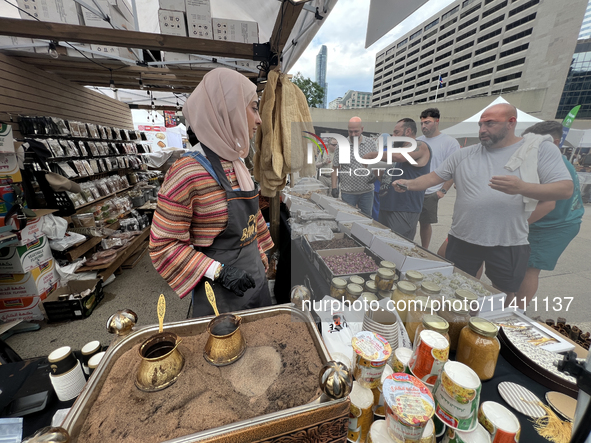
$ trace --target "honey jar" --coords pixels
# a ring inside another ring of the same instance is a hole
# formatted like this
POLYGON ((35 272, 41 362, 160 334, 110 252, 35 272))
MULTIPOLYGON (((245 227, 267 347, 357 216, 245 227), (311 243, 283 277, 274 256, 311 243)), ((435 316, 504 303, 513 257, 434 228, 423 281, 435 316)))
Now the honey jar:
POLYGON ((495 370, 500 350, 500 344, 497 338, 498 329, 496 325, 489 321, 478 317, 471 317, 467 325, 461 330, 458 342, 456 357, 456 361, 463 363, 470 367, 479 377, 483 381, 491 379, 494 375, 495 370))

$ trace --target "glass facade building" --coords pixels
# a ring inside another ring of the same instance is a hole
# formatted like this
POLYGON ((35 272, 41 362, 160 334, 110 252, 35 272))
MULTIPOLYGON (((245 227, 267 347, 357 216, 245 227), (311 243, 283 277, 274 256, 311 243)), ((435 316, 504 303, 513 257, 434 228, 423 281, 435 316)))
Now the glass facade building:
POLYGON ((556 119, 563 119, 574 106, 581 105, 577 118, 591 118, 591 39, 579 41, 576 48, 565 84, 556 115, 556 119))
POLYGON ((316 58, 316 71, 315 82, 324 88, 324 96, 323 103, 321 107, 327 109, 327 97, 328 95, 326 78, 327 68, 327 47, 323 44, 316 58))

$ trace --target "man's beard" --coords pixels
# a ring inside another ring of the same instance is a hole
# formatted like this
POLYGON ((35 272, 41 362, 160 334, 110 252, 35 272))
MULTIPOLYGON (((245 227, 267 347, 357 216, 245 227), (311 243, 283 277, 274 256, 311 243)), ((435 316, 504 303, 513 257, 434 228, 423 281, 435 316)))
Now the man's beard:
POLYGON ((488 136, 488 140, 483 140, 479 138, 481 142, 482 146, 486 147, 484 148, 489 148, 496 144, 507 136, 508 132, 508 129, 506 124, 505 126, 498 134, 492 135, 494 134, 489 134, 488 136))

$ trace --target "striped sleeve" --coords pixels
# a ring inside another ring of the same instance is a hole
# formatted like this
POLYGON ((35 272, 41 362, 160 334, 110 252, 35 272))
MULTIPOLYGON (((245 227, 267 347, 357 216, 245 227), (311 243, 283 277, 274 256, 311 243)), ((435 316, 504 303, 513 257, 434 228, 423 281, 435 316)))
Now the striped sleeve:
POLYGON ((260 210, 259 209, 257 216, 257 239, 259 250, 263 253, 271 249, 274 245, 269 231, 265 220, 260 210))
POLYGON ((214 260, 197 251, 192 247, 190 230, 194 212, 194 205, 198 204, 198 170, 195 166, 194 161, 181 159, 172 166, 168 173, 158 196, 158 205, 153 218, 149 248, 152 261, 156 269, 181 298, 189 294, 201 279, 207 269, 214 260))

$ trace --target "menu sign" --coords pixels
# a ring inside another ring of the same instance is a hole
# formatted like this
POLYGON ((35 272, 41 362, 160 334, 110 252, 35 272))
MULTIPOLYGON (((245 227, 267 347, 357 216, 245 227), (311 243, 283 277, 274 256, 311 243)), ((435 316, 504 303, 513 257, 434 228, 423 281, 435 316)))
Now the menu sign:
POLYGON ((168 144, 166 133, 166 126, 148 125, 138 125, 138 130, 145 132, 148 141, 151 145, 154 150, 160 150, 166 148, 168 144))

